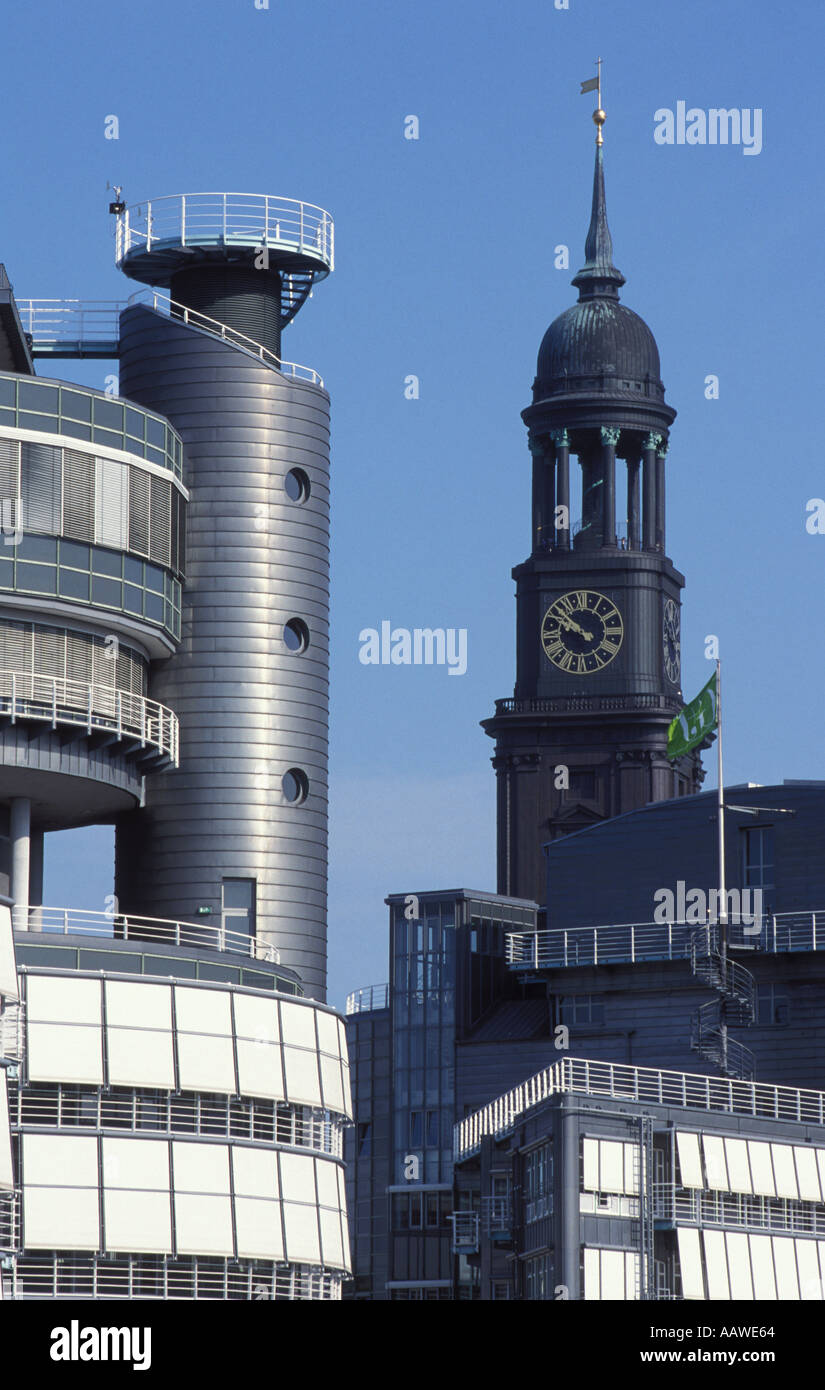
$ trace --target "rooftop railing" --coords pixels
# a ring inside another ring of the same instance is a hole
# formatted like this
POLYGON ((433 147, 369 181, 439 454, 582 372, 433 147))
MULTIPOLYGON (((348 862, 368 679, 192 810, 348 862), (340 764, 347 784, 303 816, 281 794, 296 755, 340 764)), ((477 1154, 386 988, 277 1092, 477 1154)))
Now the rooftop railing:
POLYGON ((24 325, 32 340, 32 352, 35 357, 50 356, 61 358, 112 358, 118 356, 120 333, 120 313, 129 306, 146 301, 150 307, 244 350, 277 369, 282 374, 323 387, 323 379, 314 369, 284 360, 242 333, 157 291, 145 288, 124 301, 41 300, 32 299, 18 301, 24 325))
POLYGON ((319 260, 330 272, 334 267, 334 226, 330 214, 316 205, 275 195, 219 192, 163 196, 128 207, 116 217, 116 260, 118 264, 132 251, 151 251, 159 246, 224 246, 279 247, 319 260))
POLYGON ((157 943, 178 947, 204 947, 279 964, 279 953, 275 947, 244 934, 227 930, 221 925, 211 925, 206 919, 201 923, 90 911, 83 909, 41 906, 31 906, 27 908, 14 907, 11 912, 14 931, 27 931, 35 935, 51 934, 103 938, 140 943, 157 943))
POLYGON ((356 990, 347 996, 345 1013, 349 1015, 379 1009, 383 1009, 389 1007, 389 983, 372 985, 356 990))
POLYGON ((23 720, 36 720, 49 724, 53 730, 66 725, 85 729, 87 734, 105 731, 121 742, 133 741, 138 749, 155 749, 176 767, 179 762, 179 721, 170 709, 146 698, 106 686, 0 669, 0 717, 5 716, 13 724, 23 720))
MULTIPOLYGON (((691 934, 698 930, 694 924, 645 922, 506 934, 505 958, 512 969, 534 969, 691 958, 691 934)), ((825 950, 825 910, 801 913, 774 914, 752 924, 734 924, 729 929, 729 944, 735 949, 775 953, 825 950)))
POLYGON ((825 1092, 772 1085, 765 1083, 661 1070, 583 1059, 567 1058, 538 1073, 454 1126, 454 1157, 457 1163, 479 1151, 484 1136, 499 1138, 513 1131, 516 1121, 532 1107, 557 1094, 575 1093, 690 1109, 825 1125, 825 1092))

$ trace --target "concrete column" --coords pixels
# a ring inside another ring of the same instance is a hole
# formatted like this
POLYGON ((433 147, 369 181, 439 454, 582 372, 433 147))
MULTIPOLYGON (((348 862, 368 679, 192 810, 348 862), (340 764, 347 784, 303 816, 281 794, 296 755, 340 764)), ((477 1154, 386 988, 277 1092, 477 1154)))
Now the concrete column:
POLYGON ((620 435, 620 429, 609 427, 601 427, 603 494, 602 546, 616 547, 615 497, 615 451, 620 435))
POLYGON ((551 431, 551 437, 556 446, 557 477, 556 482, 556 506, 565 507, 568 524, 565 529, 556 528, 556 540, 557 548, 568 551, 571 546, 571 537, 570 518, 569 441, 567 429, 551 431))
POLYGON ((30 902, 31 906, 29 927, 30 931, 42 931, 42 912, 33 909, 42 908, 43 898, 44 847, 44 831, 32 831, 30 838, 30 902))
POLYGON ((28 911, 30 899, 31 808, 31 801, 27 798, 13 798, 10 804, 11 878, 10 895, 14 902, 15 925, 20 929, 28 929, 28 911))

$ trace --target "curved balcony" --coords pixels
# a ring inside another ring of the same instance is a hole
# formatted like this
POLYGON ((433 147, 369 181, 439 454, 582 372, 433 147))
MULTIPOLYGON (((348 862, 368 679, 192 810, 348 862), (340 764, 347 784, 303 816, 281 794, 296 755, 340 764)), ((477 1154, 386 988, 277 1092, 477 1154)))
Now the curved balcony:
POLYGON ((153 943, 181 948, 191 946, 238 954, 257 960, 279 964, 279 951, 273 946, 242 933, 229 931, 221 925, 212 925, 206 921, 194 922, 109 913, 62 907, 31 906, 27 908, 12 907, 12 924, 15 932, 29 932, 35 935, 56 935, 115 939, 119 941, 133 940, 142 944, 153 943))
POLYGON ((389 983, 385 983, 377 985, 371 985, 352 992, 347 996, 345 1011, 347 1016, 377 1009, 383 1009, 389 1007, 389 983))
POLYGON ((53 729, 68 727, 84 730, 88 737, 98 736, 99 742, 126 745, 122 751, 148 767, 179 766, 179 721, 170 709, 146 698, 106 686, 0 669, 0 719, 13 725, 26 722, 45 723, 53 729))

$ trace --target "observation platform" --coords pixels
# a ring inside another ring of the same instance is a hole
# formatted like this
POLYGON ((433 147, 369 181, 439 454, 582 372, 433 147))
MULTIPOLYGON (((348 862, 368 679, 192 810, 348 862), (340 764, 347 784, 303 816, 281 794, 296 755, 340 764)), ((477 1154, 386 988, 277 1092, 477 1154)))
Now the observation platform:
POLYGON ((167 196, 125 208, 116 219, 116 264, 129 277, 151 286, 168 288, 179 271, 210 266, 234 266, 254 269, 264 250, 267 254, 264 269, 281 274, 280 327, 292 320, 316 283, 326 278, 334 267, 334 226, 330 214, 316 205, 272 195, 212 192, 167 196))

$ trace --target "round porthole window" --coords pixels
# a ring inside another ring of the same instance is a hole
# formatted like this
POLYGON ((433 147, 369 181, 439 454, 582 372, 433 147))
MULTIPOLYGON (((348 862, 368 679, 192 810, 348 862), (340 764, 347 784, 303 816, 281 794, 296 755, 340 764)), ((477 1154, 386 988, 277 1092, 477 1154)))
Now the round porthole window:
POLYGON ((310 637, 307 624, 301 618, 292 618, 285 625, 283 635, 285 643, 289 650, 294 653, 299 653, 305 651, 309 644, 310 637))
POLYGON ((292 804, 299 804, 306 800, 309 790, 308 776, 300 769, 292 768, 285 773, 282 779, 282 790, 286 801, 292 804))
POLYGON ((307 501, 311 492, 311 487, 308 475, 300 468, 291 469, 286 475, 284 485, 287 494, 291 501, 301 504, 307 501))

